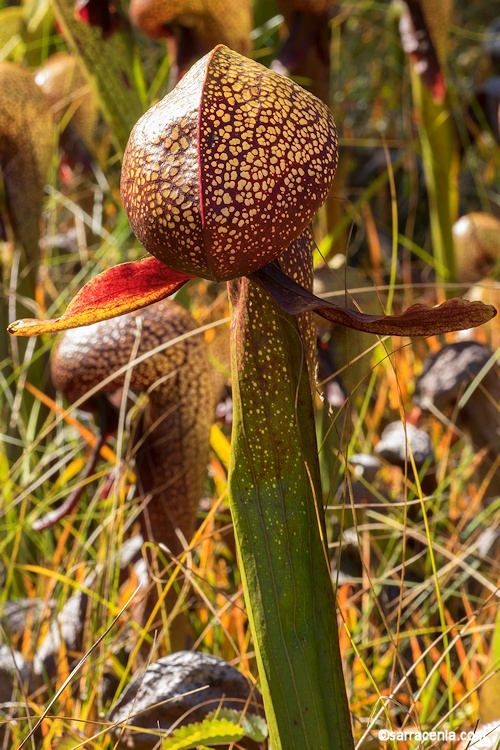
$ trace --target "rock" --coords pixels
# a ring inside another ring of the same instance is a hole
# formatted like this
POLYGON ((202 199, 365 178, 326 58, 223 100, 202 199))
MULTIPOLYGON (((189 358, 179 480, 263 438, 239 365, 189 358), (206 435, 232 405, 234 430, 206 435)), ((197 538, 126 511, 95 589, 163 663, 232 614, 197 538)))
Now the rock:
POLYGON ((362 477, 368 484, 372 484, 374 481, 377 473, 381 466, 381 461, 375 456, 367 454, 354 454, 348 458, 348 462, 355 467, 355 473, 356 477, 362 477))
POLYGON ((53 610, 54 604, 53 600, 46 602, 41 599, 25 597, 17 600, 7 601, 2 605, 2 609, 0 617, 0 643, 3 639, 2 637, 5 633, 9 640, 18 635, 22 635, 27 625, 32 629, 38 624, 47 612, 47 607, 53 610))
MULTIPOLYGON (((432 411, 432 406, 442 411, 449 407, 454 407, 457 401, 463 394, 466 388, 479 373, 494 354, 487 346, 472 341, 463 341, 448 345, 427 358, 421 375, 417 378, 414 398, 414 402, 424 410, 432 411)), ((500 396, 500 385, 497 372, 491 383, 494 387, 495 395, 500 396)))
POLYGON ((405 424, 398 420, 388 425, 383 431, 379 442, 375 448, 376 453, 393 465, 403 468, 407 463, 410 468, 410 454, 412 453, 417 468, 422 467, 426 462, 434 463, 434 454, 429 436, 422 430, 409 423, 405 424))
POLYGON ((500 472, 492 468, 500 453, 500 414, 498 407, 500 400, 500 368, 497 363, 492 363, 493 353, 490 348, 472 341, 462 341, 444 347, 426 360, 422 373, 417 380, 414 397, 414 403, 423 410, 434 414, 438 411, 451 414, 460 428, 467 431, 470 436, 473 447, 476 452, 484 450, 485 456, 478 468, 479 482, 487 477, 488 483, 486 497, 500 495, 500 472), (467 397, 463 398, 468 387, 481 372, 477 385, 467 397))
POLYGON ((16 689, 31 691, 32 674, 31 665, 24 658, 20 652, 16 651, 3 644, 0 648, 0 705, 14 700, 16 689))
MULTIPOLYGON (((221 707, 263 715, 263 707, 261 695, 240 672, 223 660, 206 654, 180 651, 149 665, 144 673, 135 677, 112 708, 107 719, 111 722, 120 724, 112 730, 119 749, 146 750, 156 747, 160 736, 165 737, 174 723, 178 726, 203 720, 209 712, 221 707), (140 731, 147 728, 148 733, 140 731)), ((258 745, 253 742, 248 742, 241 747, 258 749, 258 745)))
MULTIPOLYGON (((65 649, 74 655, 82 652, 84 627, 88 618, 89 597, 83 590, 79 590, 69 598, 59 614, 51 622, 48 633, 36 651, 33 662, 35 675, 45 680, 54 676, 57 671, 57 666, 60 656, 61 643, 64 643, 65 649)), ((96 574, 94 573, 82 582, 82 589, 91 587, 95 582, 96 574)))

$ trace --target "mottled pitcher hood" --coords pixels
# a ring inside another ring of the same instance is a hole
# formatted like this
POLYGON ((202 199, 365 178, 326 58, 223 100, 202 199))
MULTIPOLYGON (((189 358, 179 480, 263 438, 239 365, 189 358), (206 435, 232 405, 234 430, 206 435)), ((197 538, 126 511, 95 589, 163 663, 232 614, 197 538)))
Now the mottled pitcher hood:
POLYGON ((132 131, 123 161, 121 188, 122 200, 133 231, 150 253, 175 270, 220 281, 250 274, 277 257, 307 226, 325 200, 333 180, 338 159, 338 137, 333 117, 324 103, 290 80, 220 45, 194 65, 173 91, 144 115, 132 131))

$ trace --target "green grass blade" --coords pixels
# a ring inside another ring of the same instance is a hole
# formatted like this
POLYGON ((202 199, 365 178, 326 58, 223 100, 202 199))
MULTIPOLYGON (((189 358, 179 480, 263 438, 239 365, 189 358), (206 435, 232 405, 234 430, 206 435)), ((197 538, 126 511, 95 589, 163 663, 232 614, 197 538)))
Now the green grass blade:
POLYGON ((229 490, 244 589, 257 658, 273 750, 342 749, 352 748, 352 736, 338 642, 335 599, 325 550, 322 509, 317 507, 320 495, 319 468, 310 387, 296 320, 280 311, 261 289, 247 279, 230 283, 233 311, 231 347, 234 415, 229 490))
POLYGON ((129 34, 124 31, 116 32, 104 40, 101 29, 89 25, 75 18, 75 8, 73 0, 53 0, 54 11, 66 41, 72 52, 79 57, 87 76, 100 104, 105 118, 110 128, 114 142, 119 153, 124 151, 131 130, 148 105, 144 99, 146 88, 142 79, 142 72, 136 61, 133 41, 129 34))
POLYGON ((420 136, 424 171, 428 194, 430 227, 438 281, 445 282, 453 282, 457 280, 456 264, 452 231, 453 224, 458 217, 458 176, 459 158, 454 125, 447 103, 437 104, 433 101, 430 92, 417 74, 412 71, 412 83, 415 106, 420 120, 420 136))

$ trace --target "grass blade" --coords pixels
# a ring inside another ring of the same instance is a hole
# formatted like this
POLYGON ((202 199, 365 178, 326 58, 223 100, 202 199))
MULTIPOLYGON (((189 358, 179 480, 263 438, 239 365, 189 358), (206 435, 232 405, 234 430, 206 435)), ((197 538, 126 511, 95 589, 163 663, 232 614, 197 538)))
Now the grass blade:
POLYGON ((79 58, 92 87, 97 97, 112 134, 117 150, 123 152, 127 143, 131 129, 147 107, 147 103, 141 92, 145 91, 141 70, 135 61, 135 49, 131 35, 124 31, 117 31, 105 39, 101 29, 82 22, 75 17, 75 5, 73 0, 53 0, 54 11, 69 47, 79 58))

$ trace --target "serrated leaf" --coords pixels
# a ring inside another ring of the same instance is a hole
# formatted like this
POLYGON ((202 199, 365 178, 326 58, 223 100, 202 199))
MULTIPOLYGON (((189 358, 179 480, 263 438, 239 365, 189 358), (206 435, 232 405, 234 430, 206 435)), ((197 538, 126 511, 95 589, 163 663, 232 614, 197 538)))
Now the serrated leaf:
POLYGON ((216 745, 221 745, 233 742, 237 742, 245 737, 245 733, 243 727, 226 719, 206 719, 201 722, 180 727, 174 731, 172 737, 165 740, 162 744, 162 750, 188 750, 192 748, 197 748, 200 744, 207 743, 211 746, 216 745))
POLYGON ((221 708, 209 713, 206 718, 211 718, 226 719, 241 726, 245 732, 245 736, 259 743, 267 739, 268 735, 267 723, 263 717, 257 714, 247 712, 243 713, 235 709, 221 708))

